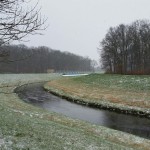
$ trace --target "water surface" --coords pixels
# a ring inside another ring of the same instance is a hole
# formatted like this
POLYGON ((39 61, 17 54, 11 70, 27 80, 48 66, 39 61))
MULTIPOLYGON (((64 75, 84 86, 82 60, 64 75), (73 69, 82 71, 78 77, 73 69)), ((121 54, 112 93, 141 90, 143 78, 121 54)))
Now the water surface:
POLYGON ((140 136, 145 138, 150 139, 150 119, 138 117, 136 116, 121 114, 105 110, 95 109, 97 108, 91 108, 77 104, 68 101, 53 95, 43 90, 43 83, 35 83, 37 84, 32 84, 26 85, 16 89, 16 91, 21 99, 34 105, 42 108, 45 109, 65 115, 75 119, 78 119, 90 122, 96 124, 100 125, 114 129, 140 136))

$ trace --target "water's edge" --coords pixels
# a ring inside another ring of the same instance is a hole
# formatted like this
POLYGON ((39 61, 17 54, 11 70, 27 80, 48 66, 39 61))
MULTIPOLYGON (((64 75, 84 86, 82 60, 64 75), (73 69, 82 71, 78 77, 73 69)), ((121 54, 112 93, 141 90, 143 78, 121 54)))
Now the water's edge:
POLYGON ((88 101, 86 101, 83 99, 75 97, 73 97, 70 95, 62 92, 58 89, 54 89, 52 86, 52 88, 48 86, 47 85, 46 83, 43 87, 45 91, 49 92, 50 93, 63 99, 66 99, 68 101, 73 102, 78 104, 87 106, 93 108, 95 108, 107 110, 119 113, 132 115, 141 117, 148 118, 150 119, 150 110, 147 110, 137 109, 133 107, 120 107, 119 105, 115 104, 115 105, 111 103, 107 102, 109 103, 99 103, 101 102, 97 103, 88 101))
POLYGON ((129 115, 121 113, 117 113, 111 110, 107 107, 105 108, 108 110, 100 109, 98 108, 92 105, 93 106, 88 107, 82 105, 87 105, 84 103, 80 103, 80 102, 68 99, 62 100, 67 97, 61 96, 59 97, 49 93, 49 92, 45 91, 45 88, 43 88, 43 84, 46 82, 40 82, 38 83, 34 83, 22 85, 16 88, 14 91, 19 97, 21 99, 28 103, 48 110, 54 112, 70 117, 74 119, 78 119, 90 122, 94 124, 95 124, 118 130, 129 133, 149 139, 150 139, 150 119, 149 119, 135 115, 129 115), (95 107, 96 108, 91 108, 91 107, 95 107))

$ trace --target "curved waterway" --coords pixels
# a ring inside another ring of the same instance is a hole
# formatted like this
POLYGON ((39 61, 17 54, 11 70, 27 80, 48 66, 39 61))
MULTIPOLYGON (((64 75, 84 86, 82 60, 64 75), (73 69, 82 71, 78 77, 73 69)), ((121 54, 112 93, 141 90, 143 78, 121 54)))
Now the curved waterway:
POLYGON ((30 84, 19 87, 15 90, 19 97, 25 101, 34 105, 42 108, 65 115, 75 119, 78 119, 90 122, 96 124, 100 125, 114 129, 129 133, 142 137, 149 139, 150 139, 150 119, 138 117, 130 115, 121 114, 105 110, 95 109, 97 108, 91 108, 70 102, 66 100, 53 95, 47 92, 43 89, 43 83, 37 83, 35 84, 30 84))

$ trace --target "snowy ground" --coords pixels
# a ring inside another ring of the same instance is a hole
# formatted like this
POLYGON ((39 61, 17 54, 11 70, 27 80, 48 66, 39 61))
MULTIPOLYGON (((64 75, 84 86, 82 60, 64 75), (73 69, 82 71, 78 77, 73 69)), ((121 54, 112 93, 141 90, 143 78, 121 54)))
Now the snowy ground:
POLYGON ((76 101, 80 103, 97 107, 102 107, 110 109, 113 109, 120 112, 124 111, 124 113, 129 113, 139 115, 145 115, 146 117, 150 117, 150 76, 136 76, 122 75, 90 74, 90 75, 78 77, 66 78, 60 78, 62 79, 56 81, 54 80, 45 85, 45 88, 53 92, 58 95, 68 97, 74 101, 76 101))
POLYGON ((61 76, 68 77, 80 76, 84 76, 89 74, 66 74, 61 76))
POLYGON ((150 146, 150 141, 145 139, 121 132, 113 130, 103 127, 90 124, 86 122, 81 121, 72 119, 55 113, 46 111, 23 102, 18 97, 13 91, 15 87, 23 84, 28 83, 46 81, 58 78, 58 75, 42 74, 26 74, 14 75, 8 74, 10 75, 0 75, 0 123, 0 149, 3 150, 66 150, 111 150, 131 150, 135 149, 136 150, 140 149, 144 150, 148 150, 150 146))

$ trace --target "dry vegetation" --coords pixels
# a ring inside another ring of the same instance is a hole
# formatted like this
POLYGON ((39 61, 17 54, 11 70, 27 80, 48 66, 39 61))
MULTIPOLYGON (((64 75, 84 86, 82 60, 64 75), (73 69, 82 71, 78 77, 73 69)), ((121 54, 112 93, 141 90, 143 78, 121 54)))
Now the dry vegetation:
POLYGON ((0 75, 0 83, 1 87, 0 100, 0 115, 1 113, 0 122, 0 149, 3 150, 65 150, 91 150, 108 150, 112 149, 117 150, 148 150, 150 146, 150 141, 142 138, 118 131, 107 128, 100 126, 90 124, 86 122, 81 121, 72 119, 55 113, 46 111, 23 102, 18 97, 13 91, 15 87, 27 83, 45 81, 54 79, 59 76, 39 74, 17 75, 0 75))
POLYGON ((114 105, 121 105, 125 107, 130 107, 139 108, 150 109, 150 76, 138 76, 122 75, 124 76, 118 75, 109 75, 97 74, 93 74, 88 76, 82 77, 66 78, 62 78, 59 80, 55 80, 48 83, 48 86, 54 89, 55 89, 59 90, 64 93, 83 100, 89 102, 100 103, 105 102, 110 103, 114 105))

